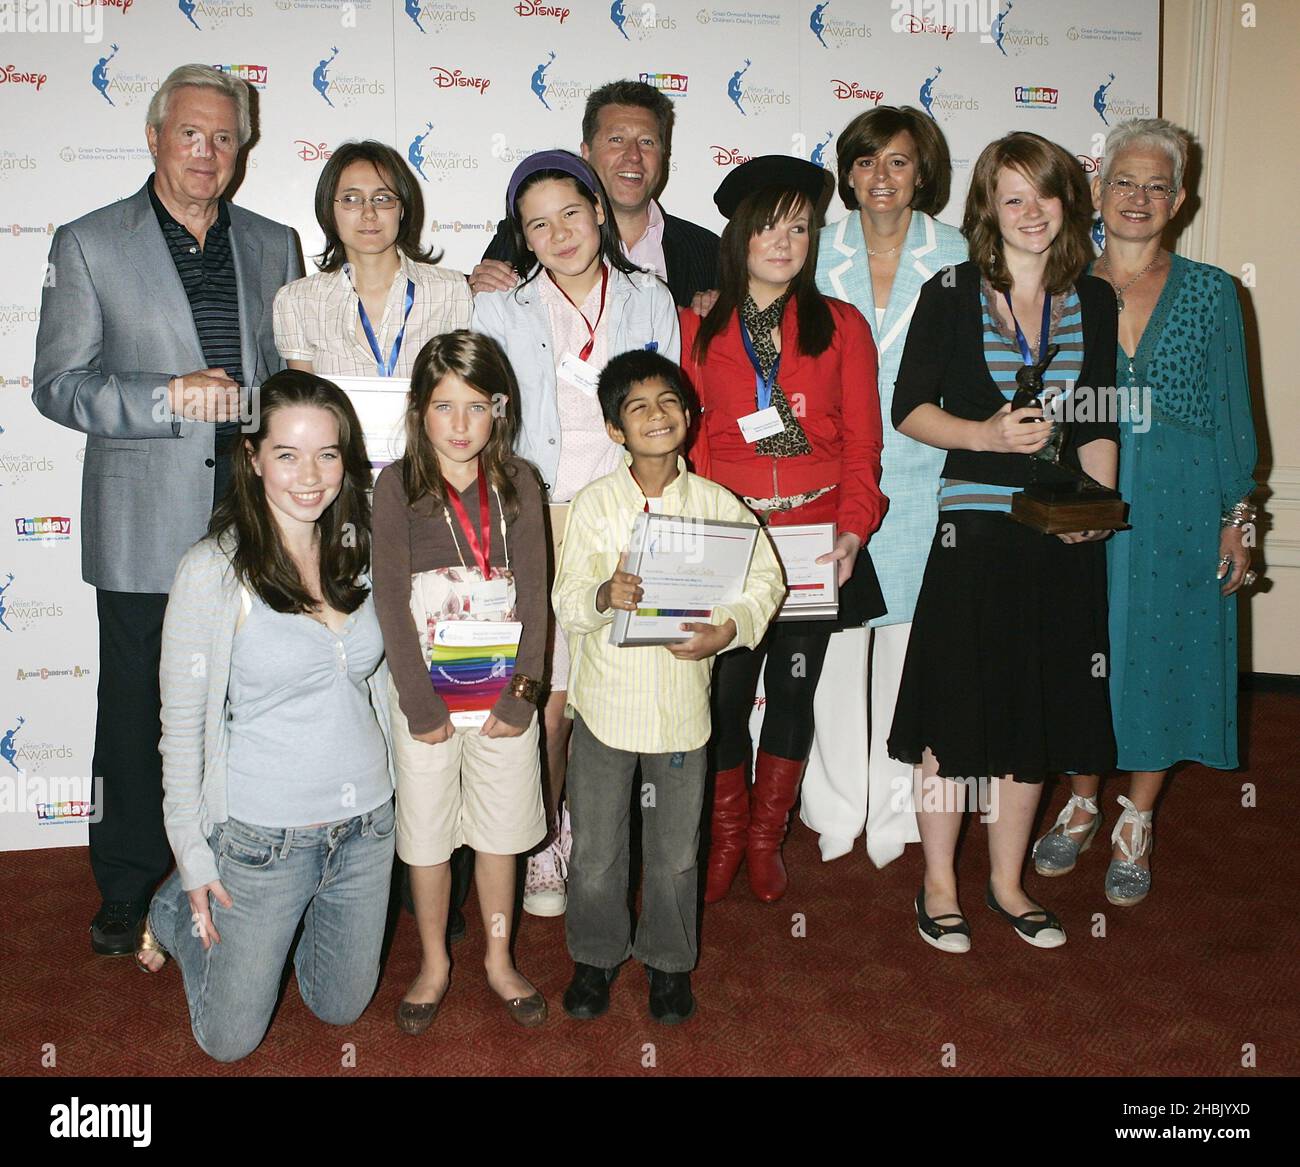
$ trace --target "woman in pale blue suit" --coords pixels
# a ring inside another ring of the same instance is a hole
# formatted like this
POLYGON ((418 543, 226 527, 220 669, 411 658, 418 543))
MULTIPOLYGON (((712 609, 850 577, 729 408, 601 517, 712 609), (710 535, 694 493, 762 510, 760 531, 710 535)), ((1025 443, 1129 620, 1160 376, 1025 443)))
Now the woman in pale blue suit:
MULTIPOLYGON (((888 610, 865 627, 838 632, 831 639, 815 704, 816 735, 803 786, 801 819, 819 835, 823 861, 846 854, 865 825, 867 853, 878 867, 900 856, 907 842, 919 841, 913 810, 912 766, 889 759, 886 746, 916 599, 937 521, 937 488, 945 452, 918 443, 885 424, 881 487, 890 504, 882 526, 871 538, 870 547, 888 610)), ((895 381, 915 303, 922 285, 944 267, 967 260, 967 245, 958 230, 933 218, 947 203, 952 169, 946 142, 935 122, 916 108, 879 106, 856 117, 841 133, 836 143, 839 193, 851 214, 821 230, 816 283, 824 294, 848 301, 860 309, 869 322, 879 354, 879 387, 882 415, 888 419, 895 381)))

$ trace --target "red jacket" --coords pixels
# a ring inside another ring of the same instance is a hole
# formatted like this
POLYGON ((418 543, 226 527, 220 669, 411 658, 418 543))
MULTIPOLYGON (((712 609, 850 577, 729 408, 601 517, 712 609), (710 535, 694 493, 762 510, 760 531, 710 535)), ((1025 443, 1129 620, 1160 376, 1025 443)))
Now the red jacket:
POLYGON ((696 471, 745 497, 764 498, 795 495, 835 484, 835 490, 793 511, 772 513, 770 522, 777 525, 837 521, 839 531, 857 534, 864 545, 883 519, 888 503, 880 491, 882 427, 877 382, 877 353, 867 322, 855 306, 827 297, 836 324, 832 344, 817 358, 799 353, 796 307, 792 298, 782 319, 779 383, 801 423, 813 452, 784 459, 758 455, 741 434, 737 419, 757 410, 754 368, 745 353, 736 313, 712 342, 703 366, 696 364, 693 351, 701 320, 691 309, 681 309, 682 365, 699 395, 702 414, 689 455, 696 471))

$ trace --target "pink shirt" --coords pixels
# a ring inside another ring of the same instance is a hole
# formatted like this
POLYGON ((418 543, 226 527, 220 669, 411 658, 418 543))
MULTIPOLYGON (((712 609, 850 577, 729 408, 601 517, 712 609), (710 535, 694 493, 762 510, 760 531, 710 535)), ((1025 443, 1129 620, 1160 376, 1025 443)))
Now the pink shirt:
POLYGON ((624 247, 624 252, 629 260, 643 270, 653 272, 666 282, 667 278, 666 263, 663 248, 664 216, 656 201, 652 199, 648 206, 648 223, 646 233, 630 247, 624 247))
MULTIPOLYGON (((570 352, 576 358, 591 337, 586 320, 595 323, 600 312, 601 280, 597 281, 581 305, 581 316, 548 275, 542 272, 537 281, 549 318, 557 371, 557 401, 561 430, 561 450, 556 478, 550 493, 550 502, 567 502, 584 486, 621 466, 622 448, 609 439, 598 399, 566 379, 559 371, 560 360, 570 352)), ((608 362, 608 304, 595 330, 594 347, 587 361, 598 371, 608 362)))

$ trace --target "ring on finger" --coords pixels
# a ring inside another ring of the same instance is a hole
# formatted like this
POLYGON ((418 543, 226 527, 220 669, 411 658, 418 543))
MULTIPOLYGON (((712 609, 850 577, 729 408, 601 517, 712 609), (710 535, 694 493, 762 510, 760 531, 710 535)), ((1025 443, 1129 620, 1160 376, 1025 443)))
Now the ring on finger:
POLYGON ((1247 571, 1244 576, 1242 582, 1244 586, 1248 587, 1254 584, 1259 577, 1257 572, 1252 569, 1247 571))

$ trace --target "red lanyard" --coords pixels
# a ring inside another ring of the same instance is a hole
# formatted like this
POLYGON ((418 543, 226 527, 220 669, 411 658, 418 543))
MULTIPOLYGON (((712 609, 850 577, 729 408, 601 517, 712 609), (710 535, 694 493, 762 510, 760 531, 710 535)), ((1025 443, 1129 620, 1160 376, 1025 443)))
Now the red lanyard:
POLYGON ((455 489, 447 486, 447 500, 463 530, 472 554, 484 580, 490 579, 491 527, 489 493, 480 459, 477 481, 482 537, 482 546, 469 518, 468 514, 455 489))
POLYGON ((578 313, 589 331, 589 339, 578 354, 580 360, 586 361, 594 349, 595 337, 595 332, 603 315, 606 299, 608 280, 608 269, 602 261, 601 295, 598 314, 594 325, 589 322, 578 306, 557 282, 548 270, 548 275, 557 289, 578 313))

